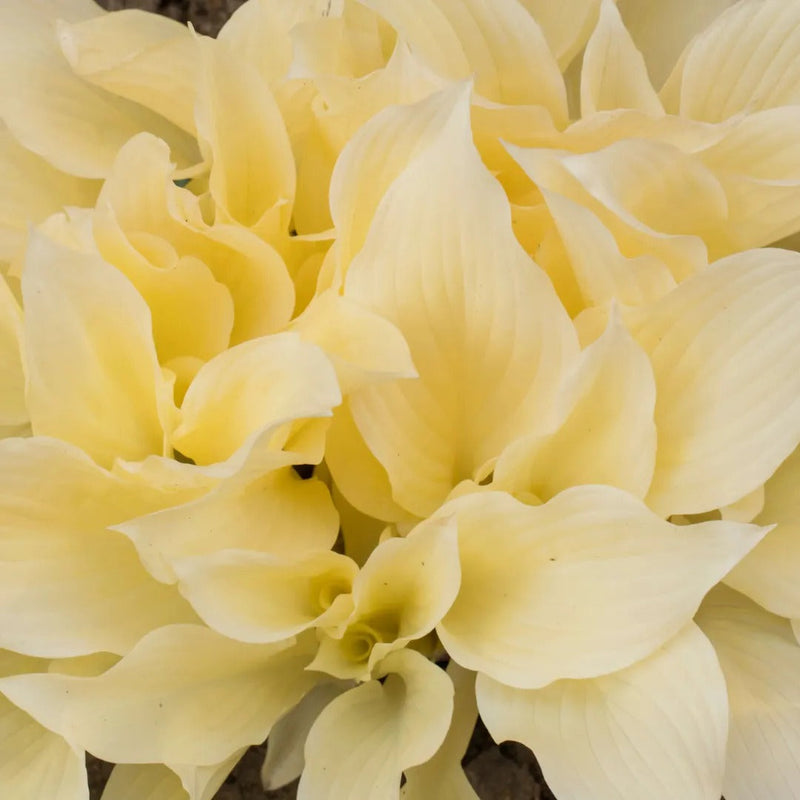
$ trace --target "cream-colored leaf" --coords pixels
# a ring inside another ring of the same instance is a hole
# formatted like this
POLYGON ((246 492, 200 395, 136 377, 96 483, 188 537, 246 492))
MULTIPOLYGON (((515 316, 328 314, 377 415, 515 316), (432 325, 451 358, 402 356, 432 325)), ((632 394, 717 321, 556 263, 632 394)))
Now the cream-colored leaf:
POLYGON ((778 469, 765 485, 763 508, 755 519, 756 524, 776 526, 732 571, 724 580, 728 585, 751 598, 772 613, 791 618, 800 618, 800 588, 797 577, 800 572, 800 500, 798 489, 800 478, 800 451, 796 450, 778 469))
POLYGON ((297 559, 333 546, 338 530, 338 516, 326 487, 320 480, 302 480, 291 468, 282 468, 245 482, 236 479, 223 480, 218 487, 196 500, 128 521, 115 527, 133 541, 144 565, 157 580, 171 583, 177 580, 172 564, 174 560, 193 556, 208 555, 224 549, 243 549, 266 553, 280 559, 297 559))
MULTIPOLYGON (((377 203, 391 179, 405 163, 400 157, 416 139, 413 112, 409 131, 382 143, 373 141, 384 125, 379 122, 372 124, 372 117, 390 117, 395 113, 408 114, 392 106, 416 103, 448 82, 434 74, 402 40, 398 40, 387 64, 355 79, 326 74, 317 76, 312 84, 304 84, 307 93, 298 90, 296 99, 289 105, 284 101, 282 107, 293 136, 298 172, 297 200, 295 205, 294 222, 299 232, 319 232, 331 227, 336 216, 342 217, 336 194, 343 194, 346 203, 351 197, 373 202, 366 216, 351 218, 357 230, 365 231, 377 203), (349 178, 341 179, 342 167, 335 166, 343 152, 351 153, 344 160, 349 178), (341 177, 336 181, 331 181, 335 170, 341 177), (354 157, 354 151, 361 151, 364 158, 354 157), (369 186, 371 177, 375 186, 369 186)), ((351 256, 345 230, 336 222, 343 248, 342 268, 346 266, 351 256)), ((357 4, 348 4, 348 8, 359 8, 369 16, 372 12, 357 4)), ((327 276, 324 286, 331 286, 331 277, 327 276)))
POLYGON ((207 240, 204 246, 206 252, 210 251, 207 261, 217 280, 227 285, 234 300, 235 316, 231 340, 232 344, 283 330, 292 315, 295 303, 295 289, 283 258, 273 247, 239 225, 225 225, 217 224, 205 231, 207 240))
POLYGON ((656 421, 658 436, 656 468, 647 503, 660 514, 703 513, 736 501, 763 484, 800 441, 800 319, 795 311, 800 300, 800 255, 786 251, 765 248, 725 257, 691 278, 645 312, 634 334, 651 358, 657 386, 656 421))
POLYGON ((541 28, 556 59, 563 73, 573 59, 585 45, 596 24, 599 12, 600 0, 563 0, 557 4, 547 0, 520 0, 521 5, 526 8, 541 28))
POLYGON ((387 192, 375 216, 365 244, 348 271, 344 294, 391 321, 404 335, 420 378, 367 387, 350 396, 350 408, 356 425, 368 447, 387 471, 396 503, 420 517, 432 512, 460 480, 472 478, 510 441, 547 424, 557 383, 563 371, 577 356, 576 334, 550 283, 513 237, 508 203, 501 188, 483 167, 470 139, 468 97, 462 92, 435 141, 413 160, 387 192))
POLYGON ((650 81, 644 60, 625 27, 615 4, 612 0, 601 0, 599 20, 586 46, 583 56, 580 89, 581 113, 584 117, 599 111, 627 108, 637 109, 653 115, 663 114, 663 108, 650 81))
POLYGON ((29 225, 41 223, 45 218, 69 205, 82 206, 93 205, 99 186, 97 182, 74 177, 57 170, 44 160, 20 145, 5 126, 0 125, 0 185, 4 186, 0 197, 0 261, 9 261, 18 256, 24 246, 29 225))
POLYGON ((454 707, 450 727, 444 740, 434 755, 426 762, 405 772, 406 782, 401 789, 402 800, 479 800, 461 766, 461 762, 464 757, 473 733, 478 714, 475 692, 475 674, 462 669, 456 662, 450 661, 446 670, 454 685, 454 707))
POLYGON ((800 230, 800 216, 797 209, 800 196, 800 147, 793 132, 800 123, 800 106, 786 106, 748 114, 728 125, 726 134, 717 142, 700 153, 700 157, 717 175, 726 193, 729 211, 724 247, 730 252, 771 244, 800 230))
POLYGON ((119 764, 114 767, 104 789, 100 800, 188 800, 188 795, 184 789, 178 776, 165 766, 158 764, 119 764))
MULTIPOLYGON (((578 180, 590 195, 608 209, 619 221, 613 230, 624 253, 629 238, 635 240, 649 234, 651 241, 661 239, 661 246, 685 250, 688 256, 702 245, 696 238, 712 240, 728 215, 727 198, 716 176, 699 160, 668 143, 642 139, 617 142, 597 152, 572 156, 564 162, 569 173, 578 180)), ((660 255, 654 247, 654 255, 660 255)))
POLYGON ((331 289, 314 298, 304 313, 291 324, 290 330, 299 334, 303 340, 317 345, 328 355, 335 367, 343 396, 364 385, 400 378, 413 378, 417 375, 406 343, 398 329, 385 319, 331 289))
POLYGON ((355 562, 345 556, 325 550, 293 561, 266 553, 244 550, 223 550, 211 554, 179 559, 173 562, 180 590, 206 624, 225 635, 243 642, 262 643, 284 640, 322 622, 325 614, 337 596, 351 591, 353 580, 358 570, 355 562))
MULTIPOLYGON (((0 677, 4 677, 16 674, 45 671, 53 664, 49 659, 30 656, 8 650, 0 649, 0 677)), ((55 663, 63 663, 63 659, 61 661, 55 663)))
POLYGON ((147 574, 129 540, 107 527, 169 502, 169 494, 144 490, 102 471, 82 452, 60 441, 35 437, 31 439, 5 439, 0 445, 0 645, 25 653, 53 657, 78 655, 100 651, 125 653, 150 629, 174 622, 194 621, 196 616, 174 588, 160 585, 147 574))
POLYGON ((118 664, 100 676, 87 678, 52 674, 19 675, 0 679, 0 691, 50 729, 63 735, 74 747, 82 747, 105 760, 121 763, 168 763, 206 765, 217 764, 245 745, 263 742, 273 724, 313 686, 317 678, 303 669, 310 659, 309 641, 295 645, 254 645, 235 642, 199 625, 163 626, 144 637, 118 664))
POLYGON ((759 181, 774 182, 774 185, 794 185, 800 178, 800 157, 796 140, 787 129, 797 125, 800 111, 795 105, 758 111, 740 116, 724 125, 717 126, 723 133, 716 141, 711 142, 698 153, 704 163, 718 174, 736 174, 749 176, 759 181))
POLYGON ((21 346, 22 324, 22 311, 5 278, 0 277, 0 426, 13 426, 24 425, 28 420, 25 393, 25 379, 22 362, 21 346))
MULTIPOLYGON (((228 288, 234 305, 233 329, 230 334, 232 344, 284 329, 291 316, 295 301, 294 288, 285 263, 275 250, 253 233, 237 225, 215 224, 209 227, 203 220, 199 200, 191 191, 175 185, 175 167, 165 143, 147 133, 133 138, 121 149, 100 194, 93 223, 93 233, 101 254, 112 263, 127 262, 130 247, 141 247, 145 255, 173 247, 179 257, 199 260, 209 268, 216 281, 228 288), (129 242, 121 241, 117 227, 124 232, 129 242), (164 240, 168 245, 154 246, 154 240, 164 240)), ((178 318, 187 316, 186 311, 172 315, 178 318)))
MULTIPOLYGON (((90 654, 54 659, 49 662, 46 670, 33 669, 25 670, 34 672, 45 671, 49 673, 72 675, 84 677, 93 677, 101 674, 109 669, 121 660, 121 656, 117 654, 108 652, 95 652, 90 654)), ((15 675, 21 671, 17 670, 15 675)))
POLYGON ((196 75, 199 70, 199 50, 188 28, 167 17, 135 9, 125 9, 113 14, 100 16, 74 24, 60 23, 57 29, 60 46, 75 74, 92 84, 153 111, 189 133, 194 133, 194 106, 196 95, 196 75))
POLYGON ((386 66, 386 26, 377 14, 360 3, 338 1, 330 5, 326 12, 316 18, 299 21, 291 30, 293 56, 289 75, 293 78, 309 78, 339 76, 346 78, 358 78, 386 66))
POLYGON ((755 490, 739 499, 735 502, 720 508, 720 517, 724 520, 731 520, 739 522, 753 522, 764 509, 765 495, 764 486, 759 486, 755 490))
POLYGON ((583 486, 566 490, 542 506, 528 506, 505 494, 496 492, 467 495, 445 505, 439 514, 456 515, 462 576, 458 598, 436 629, 447 651, 462 666, 485 673, 497 681, 520 688, 538 688, 560 678, 589 678, 626 667, 662 646, 690 620, 705 593, 765 534, 762 528, 723 521, 681 527, 662 521, 633 496, 611 487, 583 486))
POLYGON ((716 236, 727 215, 727 200, 720 182, 700 160, 669 143, 647 139, 624 139, 592 152, 574 154, 508 146, 509 152, 537 185, 567 197, 591 210, 613 235, 621 252, 628 258, 645 255, 663 262, 678 281, 707 265, 708 249, 703 237, 711 239, 716 236))
POLYGON ((22 424, 24 425, 4 426, 0 426, 0 439, 14 437, 30 437, 32 434, 29 424, 22 424))
POLYGON ((345 693, 331 702, 318 717, 308 736, 305 752, 306 765, 298 791, 298 800, 345 800, 368 797, 383 800, 397 800, 400 795, 400 781, 403 770, 424 762, 433 755, 446 735, 453 709, 453 686, 445 672, 416 652, 406 649, 389 654, 380 664, 377 677, 387 676, 385 681, 372 680, 345 693))
POLYGON ((246 227, 255 227, 268 235, 288 223, 295 192, 295 164, 283 118, 269 88, 261 79, 255 68, 240 58, 225 41, 200 40, 203 63, 203 71, 196 114, 198 134, 213 161, 209 181, 209 190, 216 203, 219 221, 235 221, 246 227))
POLYGON ((341 0, 333 4, 331 0, 257 0, 241 5, 226 22, 219 34, 219 38, 225 40, 248 61, 256 66, 266 82, 271 83, 285 77, 290 67, 292 58, 292 42, 289 31, 302 22, 341 13, 341 0))
POLYGON ((336 250, 339 274, 333 282, 337 284, 343 279, 346 269, 353 257, 363 246, 372 220, 382 198, 391 184, 412 160, 435 140, 441 128, 452 114, 454 105, 469 89, 465 84, 461 89, 435 94, 427 99, 412 105, 391 106, 382 110, 365 124, 344 147, 333 171, 330 190, 330 208, 337 233, 336 250))
POLYGON ((558 137, 552 137, 543 143, 556 148, 564 147, 574 153, 587 153, 610 145, 624 139, 649 139, 672 145, 687 154, 696 153, 722 139, 733 123, 715 124, 685 118, 670 114, 653 115, 634 109, 623 109, 614 111, 599 112, 589 117, 576 120, 558 137))
POLYGON ((18 800, 89 800, 89 794, 84 753, 74 750, 62 737, 40 725, 30 716, 0 694, 0 788, 6 798, 18 800))
POLYGON ((210 470, 172 457, 158 456, 149 456, 142 460, 133 462, 117 460, 111 470, 112 474, 143 487, 169 492, 174 492, 171 505, 177 505, 193 499, 216 486, 220 478, 213 474, 209 474, 210 470))
POLYGON ((648 657, 623 670, 590 680, 559 680, 542 689, 525 691, 504 686, 482 675, 478 677, 477 690, 481 716, 495 740, 513 739, 533 749, 548 784, 559 800, 639 800, 646 797, 655 800, 720 800, 728 723, 728 707, 724 679, 712 645, 691 621, 683 630, 648 657))
POLYGON ((301 418, 330 416, 332 408, 342 402, 334 367, 319 347, 302 341, 296 333, 285 333, 260 338, 240 344, 221 353, 201 368, 188 390, 181 408, 181 420, 172 437, 173 446, 202 465, 223 461, 264 430, 301 418))
POLYGON ((334 638, 323 639, 312 667, 342 678, 368 679, 375 664, 388 653, 430 633, 452 605, 458 592, 460 579, 457 533, 453 520, 446 518, 424 521, 404 538, 389 538, 378 545, 355 578, 352 590, 352 611, 342 623, 334 638))
POLYGON ((277 722, 271 730, 268 740, 267 753, 261 769, 262 785, 266 791, 274 791, 297 779, 301 774, 305 765, 304 748, 308 734, 320 713, 330 702, 352 686, 351 683, 335 681, 318 684, 301 700, 299 704, 277 722))
POLYGON ((800 783, 800 688, 797 677, 800 666, 800 649, 788 621, 771 614, 731 589, 721 586, 712 591, 702 605, 696 621, 714 646, 726 680, 730 710, 730 727, 723 792, 726 800, 792 800, 800 783))
POLYGON ((170 425, 168 414, 172 393, 158 366, 151 330, 151 318, 146 304, 127 279, 97 255, 76 252, 54 242, 39 232, 32 232, 22 282, 28 408, 35 435, 55 436, 78 445, 105 467, 116 458, 138 459, 164 452, 165 427, 170 425))
POLYGON ((613 236, 593 212, 575 200, 540 187, 540 189, 561 239, 569 262, 569 267, 581 296, 581 301, 588 306, 606 306, 614 299, 625 305, 642 305, 658 299, 675 286, 675 280, 666 265, 656 257, 646 253, 629 258, 623 256, 613 236))
POLYGON ((657 88, 663 85, 679 58, 684 48, 694 36, 703 31, 718 15, 736 0, 670 0, 669 4, 660 0, 618 0, 617 4, 624 23, 639 50, 644 55, 650 77, 657 88))
POLYGON ((795 104, 800 100, 800 8, 794 3, 781 0, 742 0, 724 12, 690 44, 684 59, 680 92, 680 115, 716 123, 738 113, 795 104))
MULTIPOLYGON (((124 233, 110 210, 95 214, 93 227, 101 255, 127 277, 146 302, 152 318, 153 337, 160 363, 170 368, 177 359, 191 359, 196 369, 205 361, 225 349, 229 344, 234 322, 234 305, 227 287, 216 281, 208 266, 194 256, 180 256, 167 241, 143 232, 124 233)), ((195 373, 191 372, 185 384, 189 383, 195 373)), ((176 400, 180 400, 184 393, 176 393, 176 400)))
MULTIPOLYGON (((266 0, 257 0, 240 5, 225 23, 219 33, 218 38, 224 41, 247 61, 256 67, 263 80, 269 84, 285 76, 289 69, 292 57, 292 42, 289 34, 291 22, 283 12, 291 4, 284 2, 270 2, 266 0)), ((291 3, 297 9, 301 4, 291 3)))
POLYGON ((56 29, 56 20, 62 19, 69 23, 77 23, 97 16, 102 11, 93 3, 59 4, 13 0, 0 6, 0 116, 19 142, 63 172, 85 178, 102 178, 107 173, 119 148, 130 138, 141 131, 149 131, 168 142, 179 165, 185 167, 198 163, 199 155, 194 138, 149 109, 90 84, 74 73, 60 49, 56 29))
POLYGON ((563 125, 567 118, 565 89, 558 65, 539 26, 531 15, 515 0, 496 0, 490 5, 480 0, 413 0, 400 4, 384 0, 369 0, 366 4, 384 16, 406 42, 439 74, 455 81, 474 76, 476 91, 491 101, 515 105, 541 105, 548 109, 557 125, 563 125))
POLYGON ((187 215, 193 222, 200 211, 190 202, 197 199, 188 191, 183 192, 174 184, 175 166, 165 142, 148 133, 141 133, 125 143, 116 155, 112 168, 103 184, 97 204, 98 211, 108 207, 112 210, 121 228, 132 233, 146 233, 169 241, 183 253, 185 239, 189 237, 187 215))
POLYGON ((334 412, 332 423, 326 441, 325 459, 339 489, 349 503, 360 512, 379 520, 395 522, 405 518, 415 517, 397 504, 392 497, 392 489, 386 470, 369 449, 355 424, 349 402, 345 400, 334 412))
POLYGON ((188 800, 211 800, 217 796, 217 792, 233 769, 247 750, 247 747, 242 747, 234 752, 220 763, 209 765, 180 765, 172 763, 167 765, 180 779, 183 788, 188 795, 188 800))
POLYGON ((493 486, 511 492, 528 491, 545 501, 564 489, 581 484, 604 484, 623 489, 638 497, 644 497, 650 484, 656 457, 656 431, 653 415, 656 399, 655 384, 649 359, 627 331, 615 312, 603 335, 583 352, 581 361, 562 389, 561 401, 564 417, 555 432, 546 436, 533 436, 518 441, 506 448, 495 466, 493 486))
POLYGON ((375 518, 363 513, 350 504, 334 483, 331 487, 331 496, 339 513, 341 533, 344 541, 344 552, 358 564, 362 566, 377 545, 386 526, 386 522, 375 518))

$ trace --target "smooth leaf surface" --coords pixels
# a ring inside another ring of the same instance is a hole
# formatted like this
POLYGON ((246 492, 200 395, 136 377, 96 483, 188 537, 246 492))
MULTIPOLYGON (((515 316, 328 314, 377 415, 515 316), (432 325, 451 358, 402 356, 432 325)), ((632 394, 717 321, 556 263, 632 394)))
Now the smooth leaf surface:
POLYGON ((75 656, 101 651, 124 654, 147 632, 164 624, 196 621, 196 616, 175 589, 159 584, 148 575, 129 540, 107 527, 170 502, 175 495, 155 490, 146 491, 102 470, 78 449, 57 440, 36 437, 29 439, 6 439, 0 445, 0 645, 28 654, 55 657, 75 656))
POLYGON ((534 750, 548 784, 560 800, 639 800, 644 797, 665 800, 679 796, 688 800, 720 800, 728 719, 725 682, 712 646, 693 622, 688 624, 681 632, 648 657, 619 672, 585 681, 559 680, 542 689, 524 691, 504 686, 482 675, 478 677, 477 692, 481 716, 496 741, 510 739, 521 742, 534 750))
POLYGON ((405 337, 420 378, 368 387, 349 397, 352 416, 367 445, 387 472, 395 502, 414 515, 424 516, 432 512, 460 480, 471 479, 512 440, 547 423, 559 377, 578 354, 574 329, 547 279, 519 246, 511 230, 509 205, 500 187, 483 167, 470 139, 467 96, 463 94, 434 142, 411 163, 385 194, 361 251, 350 266, 344 294, 390 320, 405 337))
POLYGON ((391 654, 381 662, 379 675, 387 676, 385 682, 372 680, 345 693, 331 702, 321 713, 310 732, 305 749, 306 764, 298 791, 298 800, 349 800, 367 796, 376 800, 397 800, 400 795, 400 779, 403 770, 426 761, 439 747, 448 729, 453 708, 453 686, 445 672, 414 651, 405 649, 391 654))
POLYGON ((761 248, 724 258, 685 282, 643 314, 633 333, 651 358, 657 386, 656 421, 658 441, 655 475, 646 501, 660 514, 701 513, 735 502, 764 483, 800 441, 800 319, 795 312, 800 298, 800 255, 782 250, 761 248))
POLYGON ((172 391, 160 371, 151 332, 151 317, 145 302, 125 277, 96 254, 74 251, 35 231, 31 235, 22 282, 28 407, 34 434, 58 437, 81 447, 103 466, 110 467, 115 458, 139 459, 164 452, 164 439, 171 423, 169 415, 172 391))
POLYGON ((462 578, 457 599, 436 630, 448 653, 463 666, 486 674, 495 680, 519 688, 539 688, 559 678, 590 678, 623 668, 649 655, 683 628, 692 617, 706 592, 764 536, 764 529, 730 522, 712 522, 680 527, 661 520, 634 497, 611 487, 581 486, 564 491, 542 506, 528 506, 501 492, 470 494, 446 504, 439 513, 457 517, 462 578))
POLYGON ((54 674, 17 675, 0 680, 0 691, 53 731, 61 733, 73 746, 84 748, 104 760, 120 763, 170 762, 180 764, 217 764, 245 745, 259 743, 266 737, 272 725, 314 685, 316 678, 303 670, 310 657, 308 644, 252 645, 235 642, 199 625, 163 626, 144 637, 117 665, 98 677, 77 677, 54 674))
POLYGON ((765 611, 743 596, 722 585, 715 589, 702 605, 697 621, 714 646, 725 676, 730 707, 730 725, 723 792, 727 800, 788 800, 794 796, 800 779, 800 692, 796 677, 800 668, 800 649, 788 621, 765 611))

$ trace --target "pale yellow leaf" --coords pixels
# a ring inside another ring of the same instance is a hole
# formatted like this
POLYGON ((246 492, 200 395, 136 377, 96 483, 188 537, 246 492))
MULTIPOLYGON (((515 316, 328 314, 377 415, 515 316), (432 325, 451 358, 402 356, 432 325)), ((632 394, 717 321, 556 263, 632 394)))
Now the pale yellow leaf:
POLYGON ((344 396, 364 385, 402 378, 413 378, 417 375, 406 343, 398 329, 387 320, 332 290, 328 290, 316 296, 303 313, 290 325, 289 330, 298 333, 303 340, 317 345, 327 354, 335 367, 342 392, 344 396))
POLYGON ((599 111, 627 108, 637 109, 652 115, 663 115, 663 108, 650 81, 645 63, 624 25, 613 0, 601 0, 599 20, 586 46, 583 56, 580 89, 581 113, 584 117, 599 111))
POLYGON ((173 433, 172 445, 201 465, 224 461, 264 431, 276 428, 293 420, 313 417, 330 416, 332 408, 342 402, 334 367, 319 347, 302 341, 295 332, 262 337, 240 344, 221 353, 201 368, 188 390, 181 408, 180 424, 173 433))
POLYGON ((556 59, 563 73, 573 59, 585 45, 597 21, 601 0, 565 0, 555 3, 550 0, 520 0, 521 5, 525 7, 541 28, 556 59))
POLYGON ((317 479, 303 481, 291 468, 270 471, 252 480, 239 480, 237 475, 222 481, 211 491, 196 500, 128 521, 115 527, 133 541, 146 568, 158 580, 171 583, 177 580, 171 563, 176 559, 209 554, 226 549, 245 549, 271 554, 277 558, 293 559, 333 547, 338 529, 338 517, 326 486, 317 479))
POLYGON ((103 650, 123 654, 151 629, 168 623, 193 621, 198 618, 174 588, 160 585, 147 574, 129 540, 107 527, 171 502, 170 493, 148 490, 130 484, 102 470, 78 449, 57 440, 35 437, 31 439, 5 439, 0 445, 0 645, 31 654, 56 657, 79 655, 103 650))
POLYGON ((196 98, 196 79, 200 66, 199 50, 188 27, 164 16, 135 9, 125 9, 113 14, 104 15, 73 24, 60 23, 57 28, 59 43, 74 73, 92 84, 153 111, 189 133, 195 133, 194 106, 196 98))
POLYGON ((478 714, 475 692, 475 674, 463 669, 455 661, 450 661, 446 670, 454 685, 454 707, 450 727, 444 740, 434 755, 423 764, 405 771, 406 781, 401 790, 400 797, 404 800, 479 800, 460 764, 471 741, 478 714))
POLYGON ((57 19, 75 23, 95 17, 102 12, 96 4, 85 2, 71 3, 33 2, 11 0, 0 5, 0 116, 21 144, 63 172, 85 178, 102 178, 107 173, 119 148, 130 138, 141 131, 149 131, 169 143, 176 161, 183 167, 194 165, 199 161, 199 152, 194 138, 164 118, 143 106, 88 83, 75 74, 60 49, 56 28, 57 19))
POLYGON ((723 792, 726 800, 793 800, 800 784, 800 688, 796 679, 800 668, 800 648, 788 621, 768 613, 743 596, 723 585, 711 592, 701 608, 697 621, 714 646, 726 680, 730 710, 730 727, 723 792))
POLYGON ((583 352, 581 360, 562 388, 561 403, 563 417, 555 431, 548 435, 527 437, 511 444, 503 452, 495 466, 493 486, 510 492, 527 491, 545 501, 564 489, 581 484, 604 484, 623 489, 639 497, 644 497, 651 482, 656 456, 656 431, 653 415, 656 400, 655 383, 648 357, 631 337, 616 314, 612 315, 604 334, 583 352))
POLYGON ((398 800, 400 791, 400 781, 403 770, 424 762, 433 755, 445 737, 453 709, 453 686, 445 672, 414 651, 405 649, 390 654, 380 663, 378 677, 386 676, 384 683, 374 679, 343 694, 334 700, 322 711, 310 731, 305 750, 306 767, 301 778, 298 794, 298 800, 347 800, 370 797, 376 800, 398 800))
POLYGON ((171 422, 170 415, 172 390, 159 369, 151 329, 151 315, 143 299, 125 277, 96 254, 83 254, 67 248, 37 232, 32 232, 22 282, 27 400, 34 434, 60 437, 81 447, 104 466, 110 466, 116 458, 139 459, 151 454, 163 454, 171 422))
POLYGON ((89 794, 84 753, 73 749, 62 737, 37 723, 33 718, 0 694, 0 790, 6 798, 18 800, 89 800, 89 794))
POLYGON ((764 529, 730 522, 712 522, 680 527, 661 520, 634 497, 612 487, 582 486, 564 491, 545 504, 530 507, 499 491, 467 495, 445 505, 439 513, 457 517, 462 584, 455 602, 436 630, 449 654, 464 667, 485 673, 497 681, 520 688, 539 688, 559 678, 589 678, 626 667, 662 646, 690 620, 705 593, 763 537, 764 529))
POLYGON ((0 679, 0 690, 51 730, 61 733, 72 746, 85 748, 102 759, 119 763, 146 763, 150 762, 203 765, 216 765, 246 745, 263 742, 273 724, 313 686, 317 678, 303 669, 310 659, 310 644, 253 645, 236 642, 198 625, 163 626, 144 637, 117 665, 98 677, 78 677, 54 674, 18 675, 0 679))
POLYGON ((114 767, 99 800, 187 800, 188 796, 178 776, 165 766, 158 764, 119 764, 114 767))
POLYGON ((324 638, 312 666, 341 678, 368 679, 376 663, 388 653, 429 634, 450 608, 458 593, 460 578, 457 532, 452 520, 446 518, 424 521, 405 537, 389 538, 381 542, 372 553, 353 581, 351 611, 329 638, 324 638))
POLYGON ((297 779, 302 773, 305 763, 304 750, 306 739, 310 730, 320 713, 330 702, 352 686, 351 682, 332 681, 318 684, 290 711, 273 726, 268 739, 267 753, 261 769, 262 785, 266 791, 274 791, 297 779))
POLYGON ((0 426, 15 426, 24 425, 28 420, 25 395, 25 378, 23 369, 21 349, 22 321, 22 311, 5 278, 0 277, 0 426))
POLYGON ((218 221, 236 222, 246 227, 255 228, 268 237, 288 225, 295 192, 295 166, 288 135, 281 113, 269 88, 261 79, 255 68, 239 57, 225 41, 200 40, 203 67, 196 112, 198 134, 204 147, 212 159, 209 190, 217 205, 218 221))
POLYGON ((785 617, 800 618, 800 586, 797 578, 800 573, 800 486, 800 451, 796 450, 764 485, 763 508, 754 519, 757 524, 777 526, 732 571, 725 579, 726 583, 755 601, 773 613, 785 617))
MULTIPOLYGON (((559 376, 578 354, 574 329, 547 279, 513 237, 508 203, 502 190, 484 168, 470 139, 468 95, 462 93, 455 104, 444 94, 440 101, 451 103, 452 113, 431 145, 418 155, 388 190, 373 221, 365 245, 348 270, 344 295, 389 319, 405 337, 420 378, 366 387, 349 398, 354 422, 370 450, 387 471, 395 502, 414 515, 425 516, 434 510, 460 480, 472 478, 510 441, 547 424, 559 376)), ((335 468, 334 479, 343 486, 335 468)))
POLYGON ((476 91, 491 101, 515 105, 543 105, 550 113, 557 125, 563 125, 567 118, 565 89, 558 65, 540 28, 530 14, 515 0, 496 0, 490 5, 480 0, 412 0, 402 3, 393 3, 388 0, 368 0, 367 5, 385 17, 398 33, 439 75, 457 81, 474 75, 476 91))
POLYGON ((716 123, 738 113, 796 104, 800 98, 800 5, 783 0, 742 0, 729 8, 692 41, 685 56, 680 87, 680 115, 716 123))
POLYGON ((257 551, 226 549, 206 555, 176 559, 173 563, 181 593, 209 626, 223 634, 244 642, 263 643, 287 639, 310 627, 323 624, 325 613, 338 595, 351 591, 353 580, 358 570, 355 562, 345 556, 329 551, 321 551, 301 558, 289 559, 257 551))
POLYGON ((657 88, 661 88, 677 62, 684 48, 695 36, 703 31, 718 15, 736 0, 671 0, 667 4, 661 0, 618 0, 617 4, 624 23, 639 50, 644 55, 650 77, 657 88))
POLYGON ((658 436, 656 468, 647 503, 660 514, 700 513, 733 503, 763 484, 800 441, 800 334, 796 303, 800 302, 800 255, 771 248, 738 253, 715 262, 645 311, 633 333, 651 358, 657 386, 656 421, 658 436))
POLYGON ((712 646, 691 621, 683 630, 648 657, 619 672, 589 680, 559 680, 541 689, 525 691, 504 686, 481 675, 476 688, 481 716, 496 741, 511 739, 521 742, 534 750, 548 785, 560 800, 639 800, 646 797, 655 800, 720 800, 728 721, 725 682, 712 646))
POLYGON ((0 125, 0 183, 4 187, 0 197, 0 261, 10 261, 20 254, 26 240, 28 225, 41 223, 47 217, 61 210, 63 206, 93 206, 99 187, 99 182, 74 177, 55 169, 46 161, 20 145, 5 126, 0 125))

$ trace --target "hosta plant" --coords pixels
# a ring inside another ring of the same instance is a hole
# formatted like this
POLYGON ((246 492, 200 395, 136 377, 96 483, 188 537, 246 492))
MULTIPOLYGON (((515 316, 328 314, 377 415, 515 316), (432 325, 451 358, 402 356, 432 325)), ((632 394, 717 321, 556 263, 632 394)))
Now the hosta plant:
POLYGON ((17 800, 88 800, 85 753, 116 763, 102 800, 210 800, 248 746, 269 740, 262 778, 273 789, 299 777, 300 800, 476 800, 460 764, 479 715, 494 738, 531 747, 557 800, 795 800, 800 787, 800 253, 800 3, 795 0, 402 0, 247 0, 213 40, 162 17, 135 11, 105 13, 90 0, 5 0, 0 15, 0 795, 17 800))

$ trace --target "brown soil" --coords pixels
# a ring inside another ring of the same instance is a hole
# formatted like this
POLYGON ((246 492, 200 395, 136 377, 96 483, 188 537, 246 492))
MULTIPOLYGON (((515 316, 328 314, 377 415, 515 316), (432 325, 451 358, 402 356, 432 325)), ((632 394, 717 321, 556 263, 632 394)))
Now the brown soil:
MULTIPOLYGON (((463 762, 466 774, 481 800, 556 800, 544 782, 536 760, 528 749, 522 745, 510 742, 498 746, 493 742, 483 726, 479 722, 463 762)), ((296 800, 297 782, 275 791, 265 792, 260 784, 260 770, 266 747, 262 745, 249 750, 216 794, 214 800, 296 800)), ((90 778, 91 800, 99 800, 112 766, 89 756, 87 763, 90 778)))
POLYGON ((97 0, 102 7, 111 10, 117 10, 129 8, 137 8, 162 14, 182 22, 191 22, 199 32, 210 35, 216 34, 224 22, 236 8, 243 4, 244 0, 97 0))

